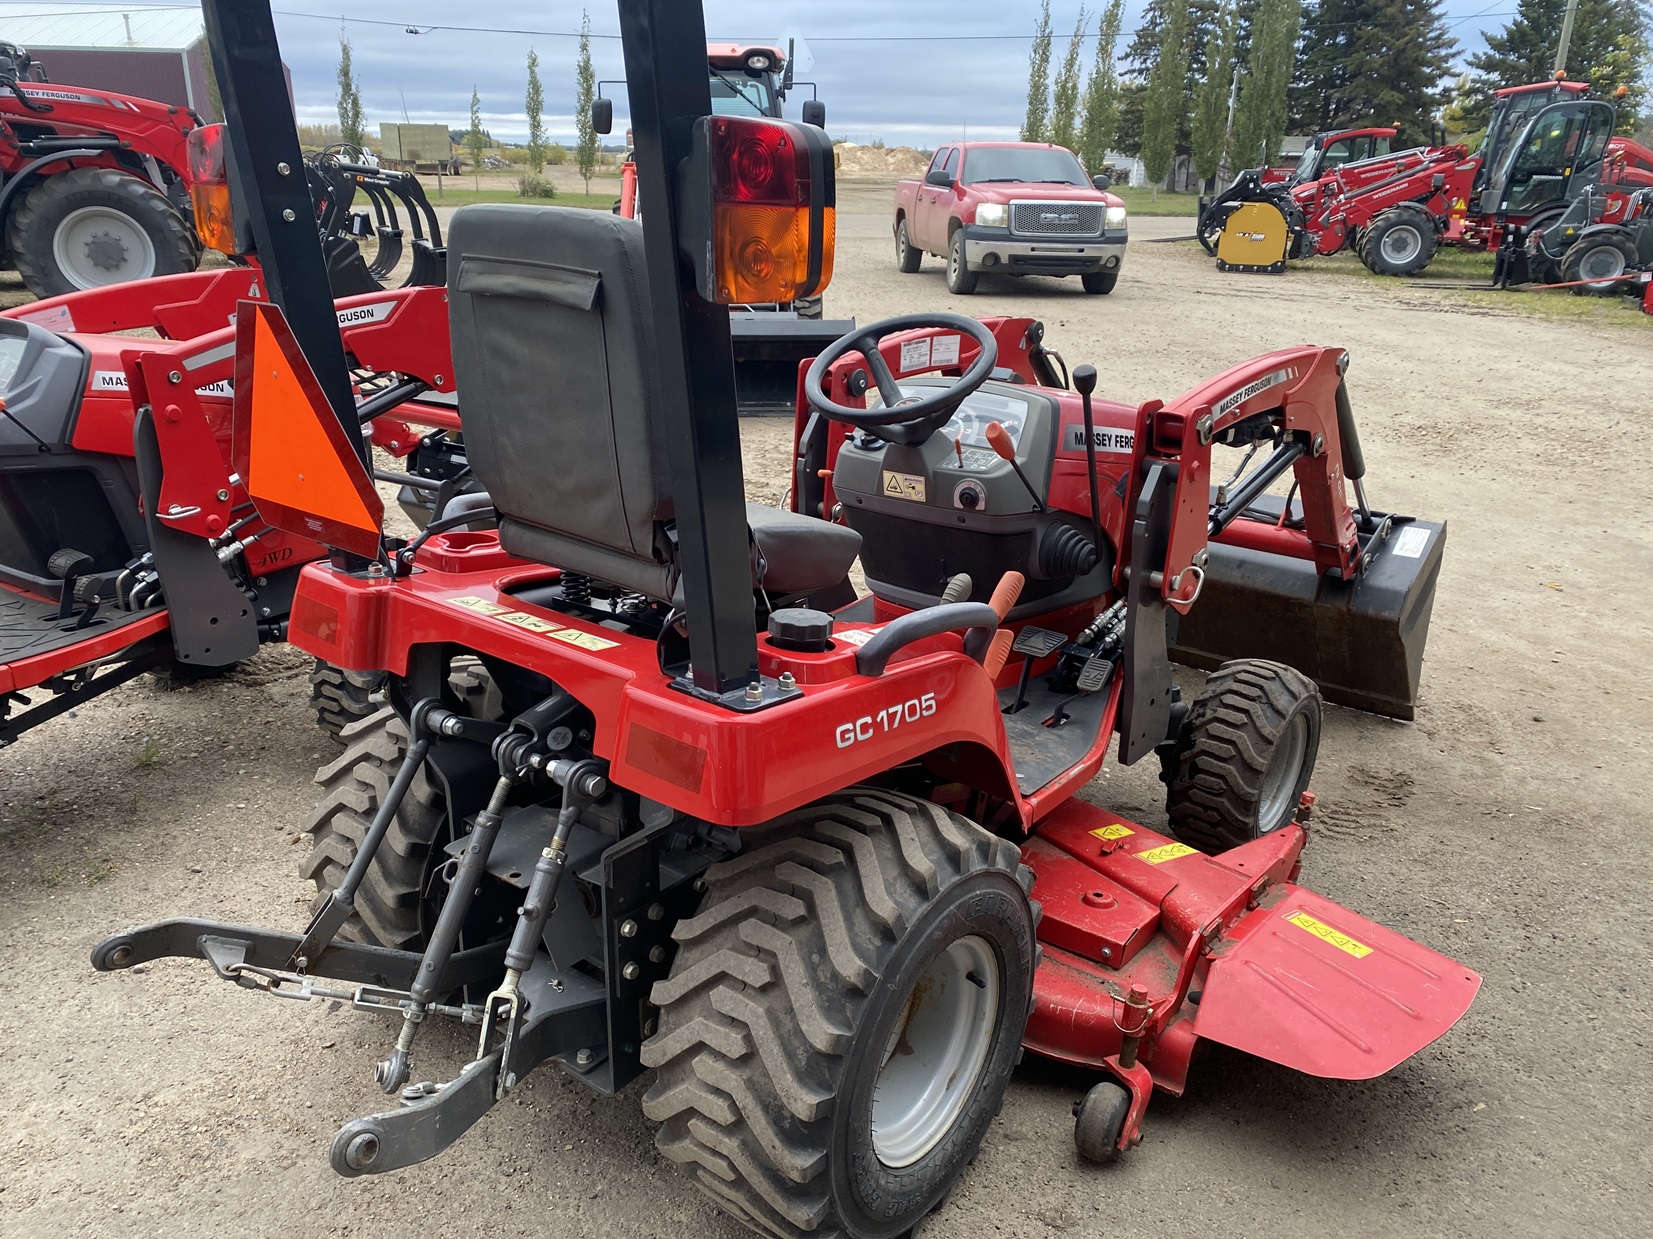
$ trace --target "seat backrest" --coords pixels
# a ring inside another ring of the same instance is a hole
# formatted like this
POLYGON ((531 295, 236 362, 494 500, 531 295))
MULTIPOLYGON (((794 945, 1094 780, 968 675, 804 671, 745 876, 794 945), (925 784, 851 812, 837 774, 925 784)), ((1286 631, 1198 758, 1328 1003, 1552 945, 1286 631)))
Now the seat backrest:
POLYGON ((676 574, 664 526, 673 516, 654 416, 658 402, 641 228, 638 222, 587 209, 489 204, 463 207, 455 214, 448 236, 450 321, 453 355, 469 460, 499 513, 502 545, 514 554, 559 566, 657 597, 669 597, 676 574))

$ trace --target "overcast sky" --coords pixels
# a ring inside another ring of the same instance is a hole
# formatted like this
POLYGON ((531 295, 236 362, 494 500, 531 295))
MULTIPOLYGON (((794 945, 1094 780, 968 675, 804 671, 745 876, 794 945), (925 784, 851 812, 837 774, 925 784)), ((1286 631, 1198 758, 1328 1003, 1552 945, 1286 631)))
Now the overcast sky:
MULTIPOLYGON (((930 146, 961 136, 1014 137, 1024 112, 1028 53, 1038 6, 1027 0, 705 0, 707 30, 712 38, 772 40, 789 30, 802 37, 814 62, 806 76, 818 83, 833 137, 930 146)), ((471 86, 479 89, 484 123, 497 138, 519 141, 524 135, 525 56, 531 46, 540 54, 547 129, 555 140, 572 138, 576 39, 556 33, 578 31, 582 4, 553 0, 350 0, 342 26, 351 41, 368 124, 406 119, 467 126, 471 86), (510 28, 509 34, 454 27, 510 28)), ((323 0, 273 0, 284 59, 291 68, 300 119, 310 123, 334 122, 340 19, 323 0)), ((1464 50, 1482 48, 1481 31, 1498 29, 1515 11, 1516 0, 1446 0, 1447 19, 1464 50)), ((593 37, 593 59, 599 79, 623 77, 619 39, 593 37)), ((1055 54, 1059 59, 1079 8, 1079 0, 1054 0, 1055 54)), ((618 28, 614 0, 589 2, 593 36, 614 36, 618 28)), ((1126 38, 1139 20, 1144 0, 1127 0, 1126 38)), ((616 132, 624 131, 624 93, 615 95, 616 132)), ((787 102, 793 116, 807 91, 796 91, 787 102)), ((1086 72, 1094 52, 1094 38, 1085 47, 1086 72)), ((1098 11, 1106 0, 1091 0, 1087 7, 1098 11)))

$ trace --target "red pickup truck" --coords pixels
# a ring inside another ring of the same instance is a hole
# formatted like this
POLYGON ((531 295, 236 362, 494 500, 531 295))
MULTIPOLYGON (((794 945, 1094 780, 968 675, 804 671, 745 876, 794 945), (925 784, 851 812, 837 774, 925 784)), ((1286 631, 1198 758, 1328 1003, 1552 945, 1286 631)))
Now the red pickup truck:
POLYGON ((980 273, 1080 275, 1087 293, 1109 294, 1117 282, 1127 242, 1126 209, 1121 199, 1103 189, 1105 178, 1089 178, 1073 152, 1053 144, 975 142, 946 145, 938 149, 923 179, 897 182, 894 211, 894 231, 899 269, 908 273, 918 271, 925 253, 946 257, 948 290, 960 296, 974 292, 980 273))

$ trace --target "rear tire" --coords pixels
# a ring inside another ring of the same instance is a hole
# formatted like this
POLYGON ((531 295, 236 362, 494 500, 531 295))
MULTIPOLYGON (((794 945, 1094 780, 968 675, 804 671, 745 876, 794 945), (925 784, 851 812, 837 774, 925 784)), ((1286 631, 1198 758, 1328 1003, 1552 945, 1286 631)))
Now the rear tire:
MULTIPOLYGON (((340 736, 346 751, 316 773, 315 782, 323 788, 322 798, 305 829, 311 837, 311 850, 300 866, 300 875, 313 880, 318 891, 313 910, 340 884, 402 760, 409 733, 402 719, 386 706, 344 728, 340 736)), ((356 911, 340 931, 340 938, 354 942, 400 948, 420 948, 425 939, 422 905, 431 868, 440 861, 436 848, 447 821, 445 797, 421 765, 355 898, 356 911)))
POLYGON ((1365 231, 1360 254, 1365 265, 1376 274, 1391 276, 1411 276, 1424 269, 1431 261, 1438 244, 1438 237, 1432 221, 1420 211, 1408 209, 1391 209, 1378 215, 1365 231))
POLYGON ((1096 295, 1105 295, 1111 293, 1117 284, 1118 276, 1117 272, 1082 273, 1082 284, 1086 293, 1096 295))
POLYGON ((911 244, 908 235, 906 219, 902 219, 896 223, 895 240, 898 270, 903 273, 917 273, 921 268, 923 253, 911 244))
POLYGON ((947 258, 946 280, 949 291, 956 295, 972 295, 976 290, 980 274, 969 270, 966 260, 964 235, 962 229, 955 229, 949 239, 947 258))
POLYGON ((1561 283, 1596 281, 1570 290, 1576 295, 1606 296, 1626 292, 1628 281, 1613 278, 1635 269, 1638 259, 1636 245, 1627 237, 1613 233, 1587 237, 1573 244, 1561 258, 1561 283))
POLYGON ((1323 706, 1315 683, 1293 668, 1256 658, 1227 662, 1209 677, 1192 704, 1168 781, 1167 807, 1171 832, 1183 842, 1211 855, 1249 842, 1289 824, 1312 774, 1320 740, 1323 706))
POLYGON ((343 669, 317 658, 310 673, 311 698, 319 726, 335 741, 346 743, 342 734, 350 725, 376 713, 382 708, 383 702, 375 702, 370 698, 383 687, 384 677, 383 672, 360 672, 343 669))
POLYGON ((187 224, 164 194, 143 179, 104 167, 84 167, 51 175, 32 188, 13 214, 7 237, 13 263, 30 291, 43 298, 138 279, 194 271, 200 255, 187 224))
POLYGON ((778 818, 737 859, 708 869, 702 907, 672 931, 680 946, 669 978, 653 988, 661 1031, 643 1046, 642 1061, 660 1071, 642 1106, 660 1124, 657 1147, 723 1208, 760 1232, 786 1238, 816 1233, 867 1237, 906 1233, 939 1204, 977 1152, 1006 1090, 1031 1002, 1036 912, 1025 896, 1032 882, 1014 845, 927 801, 861 787, 778 818))

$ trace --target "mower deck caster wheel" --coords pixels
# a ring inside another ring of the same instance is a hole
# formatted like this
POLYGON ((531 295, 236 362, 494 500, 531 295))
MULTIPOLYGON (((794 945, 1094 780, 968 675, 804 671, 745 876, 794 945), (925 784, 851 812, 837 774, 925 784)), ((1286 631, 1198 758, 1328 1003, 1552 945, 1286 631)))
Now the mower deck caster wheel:
POLYGON ((1131 1094, 1115 1081, 1109 1080, 1096 1084, 1074 1107, 1075 1124, 1074 1137, 1076 1148, 1081 1157, 1093 1163, 1106 1164, 1116 1160, 1120 1152, 1119 1143, 1124 1124, 1131 1108, 1131 1094))

